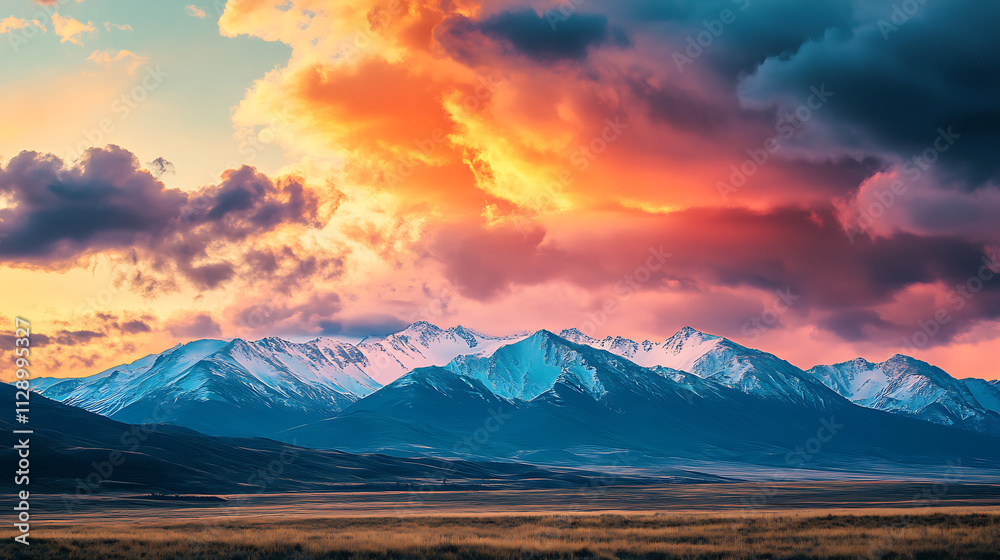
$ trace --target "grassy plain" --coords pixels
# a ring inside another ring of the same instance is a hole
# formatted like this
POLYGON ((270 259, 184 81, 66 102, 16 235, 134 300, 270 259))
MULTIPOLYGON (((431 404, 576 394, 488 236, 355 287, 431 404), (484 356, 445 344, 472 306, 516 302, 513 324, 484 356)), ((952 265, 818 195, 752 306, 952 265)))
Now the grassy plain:
POLYGON ((899 559, 962 558, 977 559, 1000 558, 1000 508, 972 507, 910 510, 890 509, 800 509, 764 513, 734 512, 631 514, 578 514, 332 518, 210 518, 173 522, 33 526, 30 548, 15 543, 9 537, 0 544, 0 558, 23 559, 266 559, 489 559, 594 558, 609 559, 668 558, 749 559, 753 558, 826 559, 886 558, 899 559))

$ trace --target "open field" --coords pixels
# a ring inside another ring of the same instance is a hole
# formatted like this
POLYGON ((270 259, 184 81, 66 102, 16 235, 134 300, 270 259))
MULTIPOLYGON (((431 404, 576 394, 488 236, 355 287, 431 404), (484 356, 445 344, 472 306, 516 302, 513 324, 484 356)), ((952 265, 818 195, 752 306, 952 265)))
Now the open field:
POLYGON ((207 517, 233 518, 286 517, 378 517, 468 515, 526 515, 620 513, 636 514, 752 511, 771 512, 792 509, 914 508, 951 508, 1000 506, 1000 484, 869 481, 815 481, 811 482, 764 482, 754 483, 582 486, 558 489, 516 490, 456 490, 437 484, 399 491, 267 493, 224 496, 228 501, 216 503, 174 502, 136 499, 135 494, 103 493, 78 499, 71 495, 38 494, 31 503, 37 523, 80 524, 119 521, 169 521, 202 520, 207 517))
POLYGON ((739 513, 596 515, 493 516, 261 519, 211 520, 177 523, 123 523, 74 526, 47 526, 33 531, 30 550, 7 539, 0 546, 0 557, 15 559, 70 559, 145 558, 151 560, 209 558, 241 559, 384 558, 518 559, 533 558, 798 558, 963 558, 978 559, 997 558, 1000 541, 1000 511, 994 508, 970 508, 948 512, 917 510, 864 509, 852 511, 803 510, 761 514, 739 513))
POLYGON ((40 495, 32 504, 31 549, 5 538, 0 546, 0 558, 81 559, 115 558, 180 559, 443 558, 718 558, 1000 558, 1000 485, 989 484, 850 481, 625 486, 521 491, 456 491, 434 486, 419 492, 358 492, 231 495, 220 503, 144 500, 132 494, 107 494, 67 501, 66 496, 40 495))

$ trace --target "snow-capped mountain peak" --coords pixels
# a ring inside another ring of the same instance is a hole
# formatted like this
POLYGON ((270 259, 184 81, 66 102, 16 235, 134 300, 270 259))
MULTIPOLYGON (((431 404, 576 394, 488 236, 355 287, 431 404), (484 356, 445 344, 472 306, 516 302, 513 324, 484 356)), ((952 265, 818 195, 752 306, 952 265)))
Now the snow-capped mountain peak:
POLYGON ((644 367, 664 367, 687 372, 754 395, 789 401, 805 401, 814 406, 822 406, 840 398, 823 386, 810 379, 795 366, 770 354, 741 346, 727 339, 699 331, 691 327, 685 327, 662 342, 644 341, 640 343, 618 337, 595 340, 574 329, 563 331, 578 342, 616 354, 644 367))
POLYGON ((551 388, 559 381, 574 385, 597 397, 605 392, 593 369, 579 353, 562 338, 546 330, 541 330, 526 338, 501 347, 488 355, 472 355, 460 356, 451 361, 445 368, 458 374, 477 379, 500 397, 530 401, 551 388))
POLYGON ((866 407, 911 416, 944 425, 954 425, 1000 434, 1000 391, 983 380, 957 380, 939 368, 906 355, 896 354, 884 362, 873 363, 861 358, 837 364, 816 366, 807 370, 808 374, 854 403, 866 407))
POLYGON ((356 347, 369 358, 370 365, 368 370, 373 378, 384 384, 391 382, 413 369, 429 366, 443 366, 458 356, 470 354, 487 355, 503 345, 522 339, 526 335, 489 336, 461 326, 452 327, 446 330, 421 320, 401 331, 381 338, 366 338, 356 347))
POLYGON ((468 354, 489 354, 501 346, 519 340, 523 335, 492 337, 460 326, 443 329, 426 322, 418 322, 397 333, 382 337, 369 337, 357 345, 324 336, 302 344, 271 336, 252 342, 241 338, 229 340, 199 340, 175 346, 163 352, 81 379, 38 379, 36 389, 45 396, 118 419, 145 422, 154 415, 156 404, 164 402, 174 403, 175 408, 230 406, 232 418, 244 418, 247 425, 253 424, 255 416, 268 416, 254 407, 262 406, 273 414, 286 407, 294 410, 276 422, 303 422, 296 414, 333 414, 416 368, 445 365, 457 356, 468 354))
POLYGON ((419 321, 398 332, 384 336, 364 338, 358 345, 324 336, 302 344, 278 338, 191 341, 81 379, 36 379, 37 390, 46 396, 127 422, 172 421, 210 433, 259 435, 262 425, 275 429, 330 417, 413 371, 431 371, 435 378, 423 381, 431 391, 438 380, 458 376, 450 390, 489 391, 488 398, 516 401, 589 397, 603 406, 618 399, 720 397, 734 389, 750 396, 819 408, 851 401, 859 405, 991 433, 1000 433, 1000 382, 975 379, 957 380, 932 365, 900 354, 878 364, 859 358, 831 366, 818 366, 805 372, 769 353, 741 346, 733 341, 686 327, 661 342, 635 341, 621 337, 593 338, 577 329, 492 336, 458 325, 445 329, 419 321), (155 410, 167 402, 172 415, 158 416, 155 410), (230 422, 225 431, 217 422, 230 422))

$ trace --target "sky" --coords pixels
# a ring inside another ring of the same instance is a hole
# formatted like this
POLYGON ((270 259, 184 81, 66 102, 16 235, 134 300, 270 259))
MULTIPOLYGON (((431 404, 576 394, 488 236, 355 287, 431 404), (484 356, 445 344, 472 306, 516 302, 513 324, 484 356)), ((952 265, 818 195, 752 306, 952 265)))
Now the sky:
POLYGON ((0 321, 13 326, 15 316, 32 322, 34 376, 84 376, 196 338, 345 338, 393 332, 419 320, 501 334, 522 330, 577 328, 592 336, 662 340, 687 325, 771 352, 803 368, 864 357, 877 362, 901 352, 936 364, 957 377, 1000 378, 1000 157, 1000 36, 989 26, 1000 17, 1000 4, 979 1, 715 0, 486 0, 261 0, 197 1, 1 0, 0 5, 0 268, 0 321))

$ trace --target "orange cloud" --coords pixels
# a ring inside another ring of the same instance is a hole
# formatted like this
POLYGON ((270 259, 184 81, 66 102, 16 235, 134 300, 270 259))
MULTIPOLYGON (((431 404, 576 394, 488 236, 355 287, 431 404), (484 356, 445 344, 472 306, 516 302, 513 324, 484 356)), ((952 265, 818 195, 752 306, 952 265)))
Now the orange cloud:
POLYGON ((28 20, 18 18, 14 16, 9 16, 3 19, 0 19, 0 34, 5 34, 15 30, 22 29, 33 26, 45 32, 47 31, 46 27, 37 19, 28 20))
POLYGON ((55 12, 52 17, 55 32, 60 38, 60 43, 68 42, 80 45, 84 44, 80 39, 83 34, 96 32, 96 28, 90 20, 85 24, 70 17, 64 17, 55 12))
MULTIPOLYGON (((614 298, 620 309, 599 326, 598 333, 661 338, 687 323, 740 340, 744 323, 767 307, 779 288, 801 294, 800 304, 761 338, 760 345, 800 360, 841 361, 861 352, 885 352, 946 301, 951 285, 965 280, 987 236, 995 232, 994 197, 965 195, 967 210, 943 217, 933 212, 939 194, 921 183, 852 242, 843 230, 850 217, 875 204, 893 170, 879 154, 835 157, 811 148, 826 140, 820 119, 794 125, 792 134, 776 145, 782 111, 772 102, 743 103, 739 87, 746 74, 837 23, 817 8, 801 14, 811 26, 784 26, 778 46, 732 29, 682 71, 669 61, 690 31, 638 20, 627 3, 593 4, 552 19, 553 2, 442 0, 229 0, 218 24, 224 37, 248 36, 289 45, 290 59, 251 84, 232 114, 237 136, 272 141, 286 150, 285 180, 267 181, 247 169, 226 173, 223 183, 200 192, 230 211, 230 221, 197 213, 201 220, 152 248, 133 242, 110 245, 117 252, 138 244, 134 285, 152 300, 160 330, 183 336, 179 315, 205 316, 197 332, 230 335, 317 334, 338 325, 417 320, 503 330, 579 326, 614 298), (661 246, 672 255, 625 295, 620 290, 661 246), (254 219, 268 225, 258 236, 254 219)), ((984 357, 1000 294, 985 288, 924 352, 955 361, 943 348, 960 343, 984 357)), ((135 68, 139 55, 126 51, 94 51, 91 62, 135 68)), ((670 23, 702 32, 704 2, 670 23)), ((61 40, 77 43, 88 24, 62 18, 61 40)), ((14 122, 25 135, 40 128, 37 115, 14 122)), ((69 236, 51 250, 81 250, 69 236)), ((207 17, 205 11, 192 4, 184 9, 192 17, 207 17)))
POLYGON ((87 59, 109 69, 113 64, 121 62, 126 69, 126 72, 130 74, 134 73, 136 69, 149 61, 148 57, 141 56, 126 50, 120 50, 117 54, 113 55, 108 51, 94 51, 87 59))
POLYGON ((200 19, 204 19, 207 15, 205 11, 197 6, 192 4, 185 7, 185 12, 189 15, 200 19))

